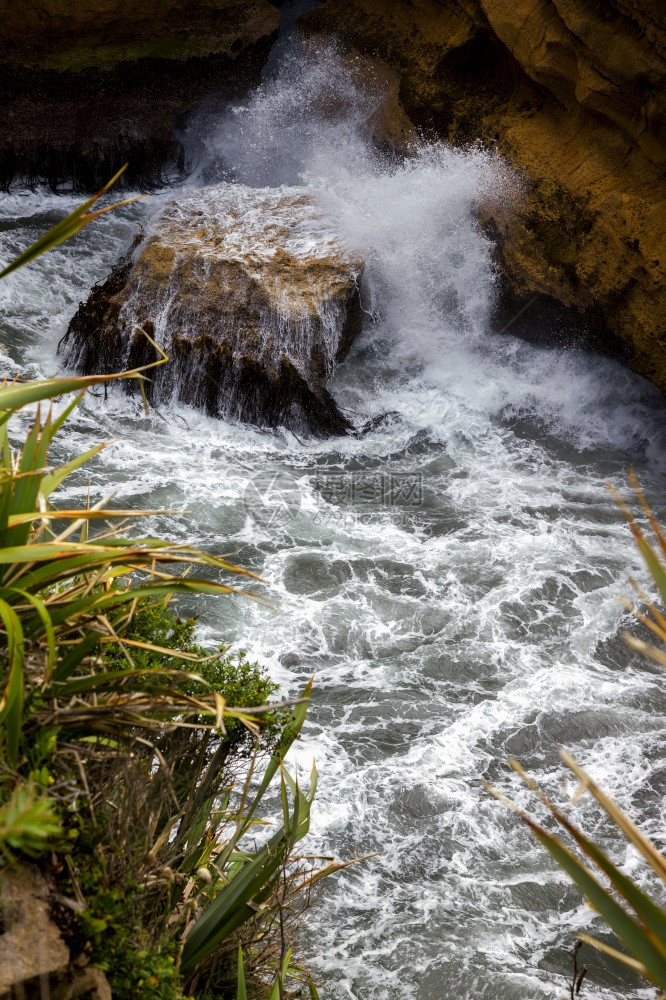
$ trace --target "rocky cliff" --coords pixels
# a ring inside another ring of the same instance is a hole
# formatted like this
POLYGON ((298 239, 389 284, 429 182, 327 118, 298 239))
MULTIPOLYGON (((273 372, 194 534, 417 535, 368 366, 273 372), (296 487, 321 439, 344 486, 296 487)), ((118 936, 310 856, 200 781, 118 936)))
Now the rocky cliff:
POLYGON ((69 0, 27 0, 18 4, 13 0, 0 0, 0 55, 15 66, 66 71, 107 68, 149 57, 179 60, 224 53, 233 54, 275 30, 279 19, 278 9, 266 0, 143 0, 139 5, 133 0, 88 0, 84 3, 73 3, 69 0))
POLYGON ((206 95, 214 93, 221 99, 236 97, 257 81, 277 33, 280 11, 266 0, 145 0, 140 5, 128 0, 88 0, 84 4, 63 0, 0 0, 0 177, 0 188, 7 188, 16 176, 55 187, 70 182, 84 191, 99 188, 124 162, 130 161, 125 180, 130 186, 160 183, 165 169, 184 169, 183 152, 173 134, 174 124, 206 95))
POLYGON ((583 314, 603 342, 619 341, 632 367, 666 389, 666 10, 659 0, 353 0, 329 0, 302 20, 307 31, 339 36, 347 45, 384 60, 400 77, 400 100, 413 121, 427 132, 461 144, 478 139, 499 146, 516 168, 523 182, 512 205, 498 205, 484 220, 498 244, 498 260, 511 290, 510 307, 503 312, 504 323, 535 295, 545 295, 583 314))
MULTIPOLYGON (((494 239, 506 289, 499 325, 504 326, 536 297, 576 310, 604 348, 621 348, 632 366, 666 391, 666 7, 658 0, 328 0, 300 21, 307 32, 339 37, 349 48, 373 56, 378 78, 398 79, 394 134, 399 150, 405 136, 405 113, 422 132, 461 144, 477 141, 499 146, 522 180, 511 203, 497 204, 482 220, 494 239)), ((208 93, 225 98, 256 82, 275 35, 280 13, 266 0, 148 0, 138 8, 127 0, 90 0, 84 5, 55 0, 0 0, 0 97, 4 112, 0 127, 0 188, 17 175, 56 186, 64 180, 86 189, 98 187, 128 158, 130 185, 159 182, 165 163, 185 167, 173 124, 208 93)), ((537 315, 522 312, 524 326, 538 327, 537 315)), ((391 122, 384 122, 385 143, 390 146, 391 122)))

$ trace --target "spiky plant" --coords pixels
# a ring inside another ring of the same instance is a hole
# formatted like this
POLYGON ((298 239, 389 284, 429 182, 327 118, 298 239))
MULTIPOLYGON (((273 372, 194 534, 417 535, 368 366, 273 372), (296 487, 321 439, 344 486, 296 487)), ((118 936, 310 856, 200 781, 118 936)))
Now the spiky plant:
MULTIPOLYGON (((104 448, 101 444, 55 468, 49 465, 50 446, 89 387, 123 378, 146 380, 148 369, 169 360, 151 340, 160 357, 151 365, 114 375, 52 379, 0 385, 0 849, 6 861, 58 852, 65 858, 64 877, 83 931, 96 944, 98 961, 106 950, 125 953, 107 965, 126 995, 146 981, 142 963, 163 967, 165 955, 192 985, 211 974, 211 963, 243 925, 255 926, 254 940, 264 938, 273 923, 282 921, 289 899, 339 867, 331 862, 294 870, 293 849, 308 830, 317 771, 303 791, 282 764, 305 719, 310 685, 296 702, 255 789, 253 779, 258 756, 252 756, 240 789, 234 787, 225 768, 225 721, 235 720, 257 736, 265 714, 288 706, 271 704, 239 708, 227 704, 223 692, 210 688, 200 651, 167 647, 135 637, 137 616, 181 594, 229 595, 239 592, 224 577, 257 581, 249 572, 197 549, 152 538, 125 537, 127 519, 157 512, 110 509, 108 501, 72 510, 51 505, 52 496, 67 478, 104 448), (265 793, 279 774, 283 821, 265 845, 247 852, 239 843, 260 821, 256 813, 265 793), (23 441, 13 419, 26 408, 35 411, 23 441), (56 416, 52 403, 70 394, 75 396, 56 416), (182 767, 187 766, 187 782, 174 780, 182 767)), ((109 184, 0 272, 4 276, 75 233, 106 210, 90 211, 109 184)), ((165 997, 177 996, 174 972, 166 963, 163 980, 165 997)))

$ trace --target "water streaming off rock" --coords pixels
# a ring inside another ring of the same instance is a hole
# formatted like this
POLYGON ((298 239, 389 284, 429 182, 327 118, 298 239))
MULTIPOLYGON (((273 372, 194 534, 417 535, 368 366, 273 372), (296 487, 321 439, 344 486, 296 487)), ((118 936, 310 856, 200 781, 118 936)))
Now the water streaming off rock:
POLYGON ((336 364, 345 357, 361 326, 360 285, 364 254, 347 252, 306 190, 297 188, 257 189, 227 183, 181 193, 167 203, 128 257, 122 259, 104 284, 98 286, 74 317, 59 350, 68 364, 86 374, 129 370, 157 359, 156 344, 168 354, 171 363, 153 372, 148 394, 152 403, 186 402, 214 416, 306 432, 345 433, 348 427, 325 388, 336 364))
MULTIPOLYGON (((663 844, 665 685, 662 674, 629 654, 621 640, 622 610, 614 599, 642 569, 604 480, 624 484, 624 469, 632 463, 662 516, 666 422, 661 395, 617 362, 581 352, 541 348, 487 331, 495 285, 487 240, 475 222, 475 209, 510 184, 503 166, 489 153, 423 146, 406 162, 384 161, 371 138, 369 101, 334 50, 298 54, 241 107, 209 113, 191 153, 197 186, 226 182, 303 188, 350 248, 366 247, 363 333, 330 385, 338 403, 366 433, 319 443, 215 420, 177 403, 145 416, 135 402, 120 395, 89 399, 74 423, 68 449, 84 450, 93 439, 122 437, 91 468, 95 492, 117 491, 118 502, 185 511, 152 520, 152 530, 235 556, 270 581, 281 602, 278 613, 246 601, 196 605, 205 637, 232 640, 267 662, 289 692, 314 672, 317 692, 297 759, 304 768, 315 754, 322 780, 309 849, 346 857, 379 850, 382 854, 328 885, 303 942, 314 969, 336 999, 463 997, 508 1000, 563 996, 566 953, 578 929, 593 926, 594 917, 509 814, 486 797, 481 778, 513 790, 504 761, 512 753, 562 798, 557 748, 564 743, 663 844)), ((55 345, 93 281, 103 278, 160 198, 88 228, 81 238, 0 285, 1 336, 16 364, 53 371, 55 345)), ((71 202, 27 191, 7 198, 2 207, 1 257, 24 245, 71 202)), ((643 996, 636 982, 588 955, 590 998, 643 996)), ((611 837, 589 803, 579 809, 601 837, 611 837)), ((629 871, 638 867, 632 855, 620 856, 629 871)), ((71 493, 89 489, 83 474, 71 493)))

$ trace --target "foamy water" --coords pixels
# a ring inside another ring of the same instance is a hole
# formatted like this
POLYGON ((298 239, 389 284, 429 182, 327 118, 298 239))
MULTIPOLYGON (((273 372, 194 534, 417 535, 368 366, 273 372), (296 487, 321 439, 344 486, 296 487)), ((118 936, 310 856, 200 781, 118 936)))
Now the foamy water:
MULTIPOLYGON (((626 491, 625 468, 633 464, 660 515, 664 516, 666 415, 659 391, 614 361, 582 352, 540 348, 488 330, 496 284, 487 240, 474 221, 477 206, 502 196, 511 180, 500 160, 487 152, 426 145, 405 163, 385 164, 365 136, 375 97, 358 90, 334 50, 297 54, 241 108, 210 113, 191 129, 192 185, 305 186, 348 246, 370 248, 364 295, 366 329, 330 387, 363 434, 320 443, 218 422, 180 406, 144 415, 138 405, 120 394, 89 398, 72 421, 65 453, 83 450, 93 440, 122 436, 88 469, 95 494, 117 489, 117 504, 180 509, 183 514, 152 518, 149 530, 234 556, 269 580, 279 611, 239 600, 193 602, 206 641, 234 641, 267 664, 289 694, 315 674, 315 696, 296 761, 305 769, 315 755, 321 778, 308 850, 346 857, 379 851, 381 855, 331 880, 311 917, 302 947, 327 996, 338 998, 559 998, 566 992, 567 952, 581 927, 598 930, 592 913, 510 814, 483 791, 483 778, 527 802, 505 764, 513 754, 560 799, 566 796, 557 749, 564 744, 663 843, 665 684, 661 673, 627 652, 619 632, 627 624, 617 600, 630 574, 646 579, 622 518, 603 484, 608 478, 626 491)), ((58 368, 54 349, 80 299, 107 271, 168 193, 109 217, 0 285, 2 340, 15 364, 46 374, 58 368)), ((25 192, 3 199, 0 260, 16 252, 70 208, 72 199, 25 192)), ((601 998, 653 995, 616 967, 589 953, 585 995, 601 998)), ((576 810, 609 844, 629 872, 641 869, 585 801, 576 810)), ((72 501, 88 492, 83 474, 66 493, 72 501)))

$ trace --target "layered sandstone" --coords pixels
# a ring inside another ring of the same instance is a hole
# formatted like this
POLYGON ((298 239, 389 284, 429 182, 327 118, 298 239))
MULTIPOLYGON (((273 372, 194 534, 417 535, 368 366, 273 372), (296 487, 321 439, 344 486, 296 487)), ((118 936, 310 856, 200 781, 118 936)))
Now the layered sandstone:
POLYGON ((327 4, 305 16, 304 25, 310 32, 338 35, 352 47, 381 59, 400 77, 400 100, 413 121, 427 131, 460 144, 480 139, 500 146, 525 182, 513 204, 498 205, 484 219, 498 246, 498 259, 518 306, 535 294, 547 295, 587 316, 607 340, 619 340, 632 367, 666 389, 666 11, 658 1, 591 0, 370 0, 327 0, 327 4))

